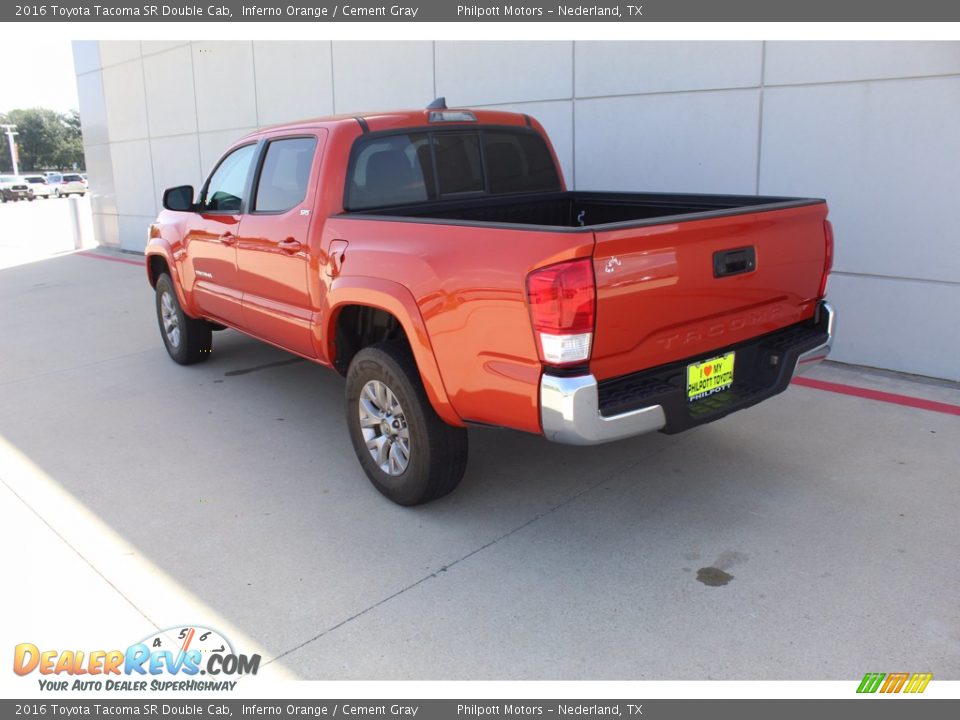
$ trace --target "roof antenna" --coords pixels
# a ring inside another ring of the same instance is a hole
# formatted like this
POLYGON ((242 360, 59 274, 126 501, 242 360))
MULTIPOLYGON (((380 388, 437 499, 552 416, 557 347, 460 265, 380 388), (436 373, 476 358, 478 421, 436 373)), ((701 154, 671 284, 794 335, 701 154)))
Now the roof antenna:
POLYGON ((446 98, 442 96, 432 101, 427 107, 426 109, 431 110, 443 110, 447 109, 446 98))

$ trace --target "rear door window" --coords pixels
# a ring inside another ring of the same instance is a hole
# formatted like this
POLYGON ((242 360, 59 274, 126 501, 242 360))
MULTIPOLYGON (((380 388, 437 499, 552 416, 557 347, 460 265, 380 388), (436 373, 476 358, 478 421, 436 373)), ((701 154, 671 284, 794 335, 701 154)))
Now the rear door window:
POLYGON ((283 212, 294 208, 304 200, 309 182, 317 141, 315 137, 281 138, 269 142, 260 172, 254 202, 254 212, 283 212))

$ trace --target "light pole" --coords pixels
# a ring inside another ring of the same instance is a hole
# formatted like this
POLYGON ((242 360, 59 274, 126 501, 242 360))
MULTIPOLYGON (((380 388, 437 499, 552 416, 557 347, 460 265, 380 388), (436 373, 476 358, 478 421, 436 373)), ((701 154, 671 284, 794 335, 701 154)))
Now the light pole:
POLYGON ((18 134, 16 131, 16 125, 10 124, 2 124, 0 127, 7 136, 13 168, 13 175, 19 175, 17 152, 14 140, 14 136, 18 134))

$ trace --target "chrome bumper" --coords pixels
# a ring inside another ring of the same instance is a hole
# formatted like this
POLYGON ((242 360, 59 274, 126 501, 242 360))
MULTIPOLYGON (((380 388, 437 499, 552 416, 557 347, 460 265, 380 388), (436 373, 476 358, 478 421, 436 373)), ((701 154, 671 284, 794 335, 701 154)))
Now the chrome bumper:
POLYGON ((834 336, 835 319, 836 315, 832 305, 826 301, 821 301, 817 308, 816 323, 826 325, 827 339, 823 344, 801 354, 798 359, 793 372, 794 377, 804 374, 824 360, 830 353, 834 336))
MULTIPOLYGON (((652 405, 609 417, 601 416, 599 409, 598 382, 592 374, 569 377, 560 377, 543 374, 540 383, 540 401, 541 423, 545 437, 554 442, 577 445, 591 445, 609 442, 662 429, 666 424, 666 416, 662 405, 652 405)), ((834 331, 835 313, 830 303, 822 300, 817 310, 816 322, 826 326, 827 336, 826 342, 799 355, 791 376, 803 374, 827 357, 831 349, 834 331)))
POLYGON ((598 383, 594 376, 590 375, 570 377, 542 376, 540 385, 541 419, 544 434, 549 440, 563 444, 590 445, 608 442, 660 429, 667 423, 663 409, 659 404, 610 417, 600 416, 598 397, 598 383))

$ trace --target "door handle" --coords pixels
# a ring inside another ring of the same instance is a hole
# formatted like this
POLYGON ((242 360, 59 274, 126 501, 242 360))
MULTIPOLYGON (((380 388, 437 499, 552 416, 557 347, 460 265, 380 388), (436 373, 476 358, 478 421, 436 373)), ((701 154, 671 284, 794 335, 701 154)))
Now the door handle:
POLYGON ((231 232, 228 231, 221 234, 218 239, 222 244, 227 245, 231 245, 235 244, 237 239, 235 235, 231 232))
POLYGON ((278 247, 285 252, 292 254, 298 252, 302 249, 302 244, 293 238, 288 238, 278 243, 278 247))

